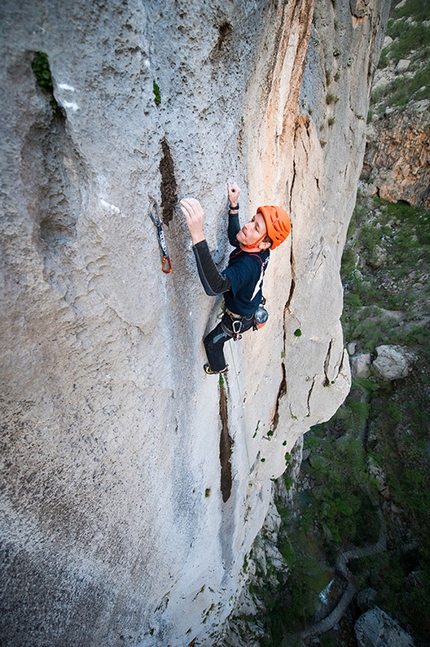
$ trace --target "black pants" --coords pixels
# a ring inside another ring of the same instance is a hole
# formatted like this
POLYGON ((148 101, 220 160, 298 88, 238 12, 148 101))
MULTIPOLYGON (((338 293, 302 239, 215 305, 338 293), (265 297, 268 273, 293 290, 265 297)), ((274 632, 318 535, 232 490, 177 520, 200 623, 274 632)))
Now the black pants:
MULTIPOLYGON (((225 313, 222 318, 221 322, 204 338, 204 343, 209 364, 213 371, 222 371, 226 366, 223 348, 225 343, 234 336, 233 326, 233 322, 238 320, 232 319, 229 314, 225 313)), ((248 318, 243 318, 240 320, 242 324, 239 332, 242 333, 253 327, 253 314, 248 318)))

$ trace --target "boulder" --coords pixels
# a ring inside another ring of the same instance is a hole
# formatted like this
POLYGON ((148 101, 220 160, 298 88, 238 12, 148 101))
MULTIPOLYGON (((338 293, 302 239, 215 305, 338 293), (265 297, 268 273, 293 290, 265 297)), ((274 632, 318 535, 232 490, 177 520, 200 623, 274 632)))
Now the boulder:
POLYGON ((412 637, 402 629, 398 623, 386 613, 378 607, 368 611, 358 618, 354 627, 357 640, 359 647, 414 647, 414 643, 412 637))
POLYGON ((370 376, 371 370, 371 358, 370 353, 362 353, 351 358, 351 373, 354 378, 359 378, 366 379, 370 376))
POLYGON ((397 64, 395 69, 396 73, 401 73, 405 72, 409 69, 411 62, 411 60, 407 59, 400 59, 397 64))
POLYGON ((365 612, 375 607, 377 596, 377 591, 372 588, 368 588, 359 592, 357 596, 357 604, 361 611, 365 612))
POLYGON ((383 380, 391 381, 403 378, 407 376, 412 368, 413 358, 406 350, 399 346, 385 345, 380 345, 375 350, 377 357, 372 363, 372 367, 377 376, 383 380))
POLYGON ((383 42, 383 48, 387 47, 392 44, 393 40, 390 36, 386 35, 383 42))
POLYGON ((350 342, 347 346, 347 350, 349 355, 352 356, 355 354, 356 350, 356 343, 354 342, 350 342))

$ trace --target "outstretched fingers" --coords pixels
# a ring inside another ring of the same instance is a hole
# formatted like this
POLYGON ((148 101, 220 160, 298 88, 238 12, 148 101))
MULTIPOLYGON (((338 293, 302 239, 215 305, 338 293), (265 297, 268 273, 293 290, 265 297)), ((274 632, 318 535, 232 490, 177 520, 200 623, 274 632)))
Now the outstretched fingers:
POLYGON ((192 239, 194 243, 204 239, 203 230, 204 213, 199 201, 193 198, 185 198, 180 201, 181 209, 186 219, 187 225, 192 239))

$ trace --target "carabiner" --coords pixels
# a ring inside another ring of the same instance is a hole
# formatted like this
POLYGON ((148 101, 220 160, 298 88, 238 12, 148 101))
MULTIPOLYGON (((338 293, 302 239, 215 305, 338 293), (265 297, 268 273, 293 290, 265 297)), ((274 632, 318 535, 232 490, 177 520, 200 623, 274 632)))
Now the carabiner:
POLYGON ((243 337, 240 333, 242 329, 242 320, 232 320, 232 323, 233 339, 235 341, 239 340, 243 337))

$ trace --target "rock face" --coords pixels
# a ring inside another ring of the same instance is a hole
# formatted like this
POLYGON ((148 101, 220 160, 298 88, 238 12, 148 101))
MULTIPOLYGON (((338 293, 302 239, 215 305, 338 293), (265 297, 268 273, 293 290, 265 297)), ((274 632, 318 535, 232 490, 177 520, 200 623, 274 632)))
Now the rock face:
MULTIPOLYGON (((405 201, 414 206, 424 206, 426 210, 430 208, 430 188, 429 184, 430 166, 429 150, 430 144, 430 125, 429 100, 425 100, 418 102, 413 102, 404 110, 396 109, 374 120, 368 130, 368 140, 363 169, 363 177, 373 185, 374 194, 391 202, 405 201)), ((405 62, 400 60, 399 65, 405 66, 405 62)))
POLYGON ((377 607, 362 614, 355 624, 355 631, 359 647, 414 647, 414 642, 412 637, 403 630, 396 621, 392 619, 389 615, 377 607))
POLYGON ((2 573, 1 643, 10 646, 183 646, 196 638, 199 645, 211 645, 211 634, 228 614, 241 588, 244 558, 263 522, 270 500, 270 480, 285 470, 285 454, 311 425, 329 419, 348 393, 350 378, 339 319, 342 307, 339 264, 364 152, 364 116, 389 4, 380 0, 357 2, 318 3, 313 29, 311 0, 251 3, 247 0, 225 3, 165 0, 112 3, 5 0, 1 8, 2 98, 1 124, 2 300, 2 573), (224 385, 202 373, 204 354, 201 340, 220 308, 200 287, 184 221, 174 205, 184 194, 200 198, 206 213, 206 237, 221 265, 227 257, 225 184, 229 178, 242 184, 241 211, 250 214, 261 203, 281 204, 291 211, 292 231, 289 241, 273 253, 264 286, 270 318, 265 328, 228 347, 229 374, 224 385), (170 275, 162 273, 156 231, 147 215, 151 195, 160 205, 173 268, 170 275), (299 96, 306 52, 307 61, 299 112, 299 96), (329 92, 339 99, 328 103, 329 92))

